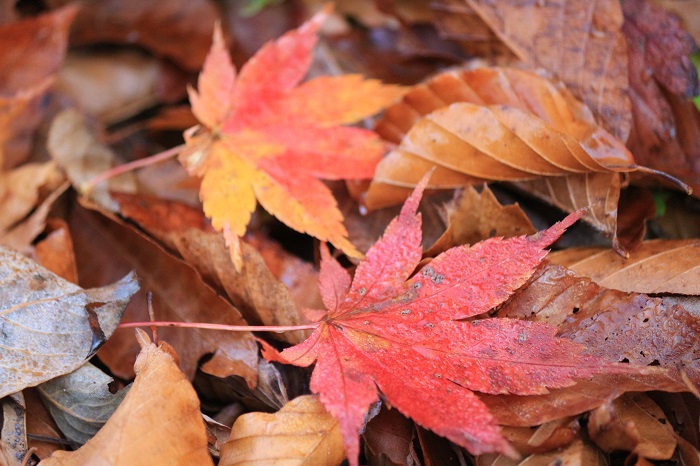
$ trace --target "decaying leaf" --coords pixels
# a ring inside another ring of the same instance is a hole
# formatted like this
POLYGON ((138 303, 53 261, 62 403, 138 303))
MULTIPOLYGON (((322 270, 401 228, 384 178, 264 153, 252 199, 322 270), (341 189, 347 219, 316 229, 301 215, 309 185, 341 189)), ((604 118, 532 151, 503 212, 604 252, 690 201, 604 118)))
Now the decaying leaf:
POLYGON ((338 421, 327 412, 316 396, 309 395, 296 398, 285 405, 281 410, 274 414, 262 413, 250 413, 240 416, 233 425, 230 438, 221 448, 221 458, 219 464, 223 466, 230 466, 244 464, 278 464, 306 466, 331 466, 340 465, 344 458, 343 444, 338 421))
POLYGON ((586 345, 587 353, 613 361, 627 361, 639 365, 657 364, 667 368, 681 382, 681 377, 678 371, 681 367, 695 384, 700 380, 700 318, 679 305, 643 294, 629 293, 603 288, 585 278, 577 278, 574 273, 559 266, 549 265, 538 270, 528 284, 503 307, 499 311, 498 315, 504 317, 522 318, 545 322, 559 326, 559 335, 586 345))
POLYGON ((16 393, 1 399, 0 404, 2 415, 2 428, 0 432, 0 465, 7 466, 14 466, 20 462, 27 452, 26 404, 22 393, 16 393))
POLYGON ((133 272, 113 285, 85 290, 60 278, 16 252, 0 247, 0 327, 2 331, 0 350, 0 397, 40 383, 70 372, 80 367, 115 330, 130 298, 138 289, 138 284, 133 272))
POLYGON ((547 325, 532 325, 526 321, 502 319, 457 320, 476 316, 503 302, 509 294, 526 281, 546 253, 543 249, 554 241, 581 213, 569 216, 566 220, 535 236, 506 239, 495 238, 474 245, 453 248, 438 256, 409 278, 421 259, 421 221, 415 210, 427 181, 425 176, 380 240, 370 250, 357 268, 354 279, 322 248, 320 290, 328 311, 312 334, 305 342, 278 353, 267 344, 263 350, 266 358, 302 366, 315 365, 310 386, 330 412, 339 420, 350 464, 357 465, 359 449, 358 432, 370 407, 378 398, 378 389, 391 405, 423 426, 477 454, 495 451, 512 455, 516 454, 500 433, 490 413, 472 392, 532 394, 547 393, 547 388, 573 385, 574 379, 600 372, 627 371, 624 367, 607 365, 599 360, 582 357, 583 347, 554 337, 555 328, 547 325))
POLYGON ((135 364, 136 379, 123 401, 101 430, 81 448, 73 452, 58 451, 41 463, 46 466, 62 466, 94 464, 117 465, 169 466, 214 465, 208 451, 205 425, 199 407, 199 399, 185 376, 178 368, 170 353, 152 343, 143 331, 137 329, 137 337, 142 348, 135 364))
POLYGON ((37 388, 56 423, 66 438, 79 444, 85 444, 104 425, 117 408, 128 392, 128 387, 113 394, 108 390, 108 384, 114 380, 90 363, 86 363, 82 366, 69 374, 55 378, 37 386, 37 388))
POLYGON ((572 248, 554 252, 547 258, 552 262, 566 267, 582 277, 589 277, 600 286, 627 292, 646 293, 668 293, 688 295, 700 295, 700 241, 691 239, 687 240, 657 240, 648 240, 631 253, 627 259, 621 257, 613 251, 603 248, 572 248))
POLYGON ((302 26, 267 44, 236 75, 220 31, 215 32, 213 45, 199 78, 198 91, 190 90, 190 97, 193 113, 206 129, 186 132, 187 149, 181 154, 181 160, 192 174, 202 177, 201 195, 205 212, 216 229, 223 232, 237 266, 241 265, 238 238, 243 236, 257 201, 269 212, 294 229, 330 242, 351 256, 361 255, 349 241, 334 199, 327 187, 319 179, 370 178, 385 147, 374 133, 363 129, 340 126, 369 116, 400 96, 404 91, 396 86, 384 86, 375 80, 363 80, 361 76, 320 77, 299 85, 311 62, 312 49, 317 40, 317 32, 326 15, 321 13, 302 26))

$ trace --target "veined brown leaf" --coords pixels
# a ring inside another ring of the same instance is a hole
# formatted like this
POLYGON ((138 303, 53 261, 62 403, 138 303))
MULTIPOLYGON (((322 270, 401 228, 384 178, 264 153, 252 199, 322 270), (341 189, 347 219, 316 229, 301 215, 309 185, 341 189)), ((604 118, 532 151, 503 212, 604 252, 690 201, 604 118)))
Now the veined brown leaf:
POLYGON ((393 188, 414 186, 423 174, 433 166, 437 166, 429 187, 436 188, 449 188, 487 181, 518 181, 520 187, 565 210, 571 211, 584 206, 593 206, 584 219, 616 240, 617 205, 621 183, 620 173, 649 169, 637 166, 632 155, 618 139, 596 124, 589 108, 575 99, 569 91, 532 72, 502 67, 484 67, 445 72, 414 88, 404 96, 403 101, 386 109, 384 118, 376 125, 378 134, 400 145, 379 163, 365 201, 370 209, 395 203, 409 192, 393 188))
POLYGON ((700 295, 700 240, 695 239, 679 240, 664 240, 658 239, 644 242, 640 247, 631 252, 629 258, 625 259, 606 248, 573 248, 554 252, 547 257, 551 262, 565 266, 581 276, 589 277, 601 286, 627 292, 648 293, 668 293, 690 295, 700 295))

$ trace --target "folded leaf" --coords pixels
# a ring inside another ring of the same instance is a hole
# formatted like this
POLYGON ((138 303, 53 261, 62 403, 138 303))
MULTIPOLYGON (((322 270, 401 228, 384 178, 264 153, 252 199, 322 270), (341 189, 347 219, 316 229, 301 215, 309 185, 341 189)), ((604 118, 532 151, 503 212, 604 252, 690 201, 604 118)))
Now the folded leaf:
POLYGON ((257 200, 270 213, 292 228, 330 242, 351 256, 361 255, 348 240, 336 202, 328 188, 319 179, 371 178, 385 147, 373 132, 339 125, 365 119, 404 93, 399 86, 385 86, 374 80, 363 80, 360 76, 321 77, 299 85, 311 64, 311 53, 325 13, 320 13, 299 28, 264 46, 236 75, 219 29, 215 31, 214 42, 199 79, 199 91, 189 89, 193 113, 207 130, 199 133, 186 132, 187 148, 181 155, 181 160, 191 173, 203 177, 200 194, 205 212, 217 230, 223 231, 237 267, 241 266, 238 238, 244 234, 257 200))
POLYGON ((86 290, 62 279, 16 252, 0 247, 0 325, 3 329, 0 348, 0 397, 10 394, 70 372, 80 367, 115 330, 131 297, 139 288, 135 275, 131 273, 113 285, 86 290))

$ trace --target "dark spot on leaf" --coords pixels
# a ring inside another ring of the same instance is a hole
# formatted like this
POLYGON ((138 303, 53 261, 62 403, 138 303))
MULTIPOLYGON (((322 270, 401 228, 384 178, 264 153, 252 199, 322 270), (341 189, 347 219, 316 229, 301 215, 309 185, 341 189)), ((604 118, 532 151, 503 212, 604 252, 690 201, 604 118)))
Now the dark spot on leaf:
POLYGON ((577 314, 580 310, 578 307, 574 307, 572 311, 573 314, 577 314))

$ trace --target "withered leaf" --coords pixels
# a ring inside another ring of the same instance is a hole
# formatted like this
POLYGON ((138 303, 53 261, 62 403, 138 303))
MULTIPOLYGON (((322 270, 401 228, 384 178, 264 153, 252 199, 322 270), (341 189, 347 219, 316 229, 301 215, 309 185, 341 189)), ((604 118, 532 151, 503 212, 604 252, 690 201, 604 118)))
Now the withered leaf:
POLYGON ((328 413, 316 396, 308 395, 296 398, 285 405, 281 410, 274 414, 262 413, 247 413, 238 418, 232 427, 230 439, 221 447, 220 466, 230 466, 242 464, 278 464, 308 466, 322 465, 329 466, 340 465, 344 458, 343 444, 338 421, 328 413))
POLYGON ((79 444, 85 444, 104 425, 120 404, 128 392, 128 387, 111 394, 107 385, 114 380, 92 364, 86 363, 75 371, 40 384, 37 388, 56 423, 66 438, 79 444))
POLYGON ((95 340, 89 317, 90 313, 96 314, 99 325, 105 337, 109 337, 115 330, 130 298, 139 288, 135 275, 131 273, 113 285, 86 290, 62 279, 16 252, 0 247, 0 343, 0 397, 46 381, 77 369, 95 351, 95 340))
POLYGON ((81 448, 73 452, 58 451, 41 463, 45 466, 76 466, 90 464, 149 466, 167 466, 214 465, 208 452, 205 424, 200 411, 197 395, 185 376, 178 368, 170 353, 152 343, 143 331, 137 329, 137 337, 142 348, 134 366, 136 378, 131 388, 121 404, 100 431, 81 448))

